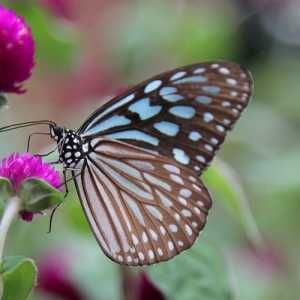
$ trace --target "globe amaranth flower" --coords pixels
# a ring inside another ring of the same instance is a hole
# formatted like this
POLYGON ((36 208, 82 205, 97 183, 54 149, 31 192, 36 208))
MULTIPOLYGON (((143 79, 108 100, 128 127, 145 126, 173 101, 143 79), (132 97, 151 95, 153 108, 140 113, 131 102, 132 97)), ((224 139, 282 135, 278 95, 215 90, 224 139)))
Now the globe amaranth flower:
POLYGON ((24 81, 30 77, 34 63, 35 45, 31 30, 22 17, 18 17, 13 11, 9 10, 2 5, 0 5, 0 93, 9 93, 7 92, 21 93, 25 91, 21 85, 24 81))
MULTIPOLYGON (((8 179, 11 183, 15 192, 17 193, 21 185, 26 179, 30 178, 34 178, 41 179, 45 181, 54 188, 58 189, 61 184, 61 177, 59 173, 50 165, 42 161, 41 157, 33 156, 28 153, 21 154, 15 153, 4 159, 0 162, 0 176, 8 179)), ((27 221, 31 221, 34 213, 23 211, 20 214, 22 218, 27 221)))

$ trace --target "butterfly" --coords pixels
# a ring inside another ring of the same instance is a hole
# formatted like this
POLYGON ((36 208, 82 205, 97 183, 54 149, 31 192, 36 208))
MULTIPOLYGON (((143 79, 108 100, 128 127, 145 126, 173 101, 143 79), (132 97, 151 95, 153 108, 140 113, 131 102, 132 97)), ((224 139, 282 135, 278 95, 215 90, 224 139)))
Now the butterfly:
POLYGON ((230 62, 219 61, 194 64, 178 68, 158 75, 143 82, 111 100, 92 113, 77 131, 62 127, 51 121, 40 121, 40 124, 49 124, 50 136, 57 141, 60 161, 66 170, 71 172, 80 201, 91 228, 101 248, 108 257, 118 263, 131 266, 148 265, 168 260, 192 246, 205 225, 212 202, 211 196, 199 177, 208 166, 222 143, 227 133, 233 126, 250 100, 252 89, 252 80, 249 72, 238 65, 230 62))

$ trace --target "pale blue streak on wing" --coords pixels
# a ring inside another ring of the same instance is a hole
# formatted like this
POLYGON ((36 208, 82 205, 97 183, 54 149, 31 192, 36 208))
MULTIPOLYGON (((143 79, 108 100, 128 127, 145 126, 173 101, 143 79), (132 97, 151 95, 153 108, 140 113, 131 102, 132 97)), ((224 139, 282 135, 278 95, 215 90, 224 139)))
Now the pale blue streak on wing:
POLYGON ((220 87, 216 86, 203 86, 202 89, 204 92, 212 93, 213 94, 217 94, 221 91, 220 87))
POLYGON ((156 123, 154 124, 154 128, 155 128, 162 133, 169 136, 176 136, 179 131, 179 125, 177 125, 177 124, 165 121, 160 121, 162 122, 156 123))
POLYGON ((186 72, 184 71, 180 71, 178 72, 173 75, 172 76, 170 79, 172 81, 176 80, 180 78, 181 78, 186 75, 186 72))
POLYGON ((124 130, 126 131, 122 131, 106 135, 108 137, 113 139, 128 140, 133 140, 145 142, 156 146, 159 144, 159 140, 157 138, 138 130, 124 130))
POLYGON ((192 83, 206 82, 208 80, 207 77, 199 75, 200 76, 194 76, 188 77, 175 81, 174 80, 174 84, 192 83))
POLYGON ((198 96, 195 98, 196 102, 200 103, 201 104, 210 104, 212 102, 212 98, 204 95, 200 95, 202 96, 198 96))
POLYGON ((173 87, 165 87, 161 88, 159 92, 160 96, 168 95, 169 94, 173 94, 177 92, 177 88, 173 87))
POLYGON ((134 93, 133 93, 121 99, 112 105, 110 106, 95 118, 89 125, 86 129, 85 131, 92 127, 95 123, 97 123, 100 119, 114 110, 117 109, 122 106, 125 105, 134 99, 135 97, 134 93))
POLYGON ((108 129, 114 128, 115 127, 127 125, 131 123, 131 120, 127 118, 124 116, 113 116, 109 118, 92 127, 88 127, 90 128, 82 134, 82 136, 95 134, 98 133, 102 132, 108 129))
POLYGON ((128 109, 132 112, 138 114, 141 120, 146 120, 156 115, 161 111, 162 107, 160 106, 151 106, 150 103, 150 99, 148 98, 144 98, 140 100, 139 100, 133 104, 130 105, 128 109))
POLYGON ((136 185, 131 181, 124 177, 118 172, 113 169, 107 164, 99 161, 100 163, 100 167, 113 178, 115 182, 119 184, 120 186, 129 190, 134 193, 140 197, 150 200, 154 199, 153 198, 153 195, 143 190, 136 185))
POLYGON ((181 105, 183 106, 176 106, 169 109, 169 112, 174 115, 185 119, 190 119, 194 117, 196 113, 196 111, 193 107, 189 106, 185 106, 181 105))
POLYGON ((170 95, 166 95, 162 96, 163 99, 170 102, 176 102, 184 99, 186 98, 181 95, 175 94, 168 94, 170 95))

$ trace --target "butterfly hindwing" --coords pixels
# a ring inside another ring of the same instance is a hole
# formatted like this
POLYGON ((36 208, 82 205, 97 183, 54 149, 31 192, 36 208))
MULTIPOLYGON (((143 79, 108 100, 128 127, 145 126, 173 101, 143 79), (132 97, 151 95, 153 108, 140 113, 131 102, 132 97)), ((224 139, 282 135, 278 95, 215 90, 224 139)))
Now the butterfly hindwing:
POLYGON ((115 140, 110 140, 103 138, 94 139, 89 146, 94 149, 87 156, 86 162, 80 175, 73 171, 77 190, 83 207, 95 235, 105 254, 113 260, 119 263, 129 265, 142 265, 151 264, 170 259, 192 245, 206 222, 207 214, 211 206, 211 199, 208 192, 199 179, 195 177, 195 173, 180 165, 173 160, 158 154, 115 140))
POLYGON ((149 79, 110 101, 90 116, 78 132, 85 139, 92 139, 96 136, 105 136, 109 138, 121 140, 136 146, 155 151, 160 154, 174 159, 180 164, 192 169, 199 175, 205 169, 212 159, 216 151, 223 142, 227 132, 234 124, 249 101, 252 89, 252 81, 249 73, 236 64, 225 62, 214 62, 190 65, 167 72, 149 79))

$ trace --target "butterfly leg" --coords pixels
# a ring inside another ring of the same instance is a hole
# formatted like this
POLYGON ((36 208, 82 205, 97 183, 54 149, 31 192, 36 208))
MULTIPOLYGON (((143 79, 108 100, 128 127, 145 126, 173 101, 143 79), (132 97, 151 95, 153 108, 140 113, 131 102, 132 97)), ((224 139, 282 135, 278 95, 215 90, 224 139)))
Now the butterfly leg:
POLYGON ((34 132, 36 133, 31 133, 28 138, 27 145, 26 153, 27 152, 29 152, 31 139, 34 135, 49 135, 49 133, 44 133, 34 132))
MULTIPOLYGON (((63 173, 64 181, 61 186, 64 185, 65 187, 65 192, 64 199, 66 198, 69 192, 68 186, 68 182, 66 176, 66 170, 63 170, 63 173)), ((48 233, 51 233, 52 225, 53 218, 56 211, 62 203, 61 203, 56 206, 55 207, 52 211, 50 217, 48 233)))
POLYGON ((69 192, 68 183, 66 174, 66 170, 63 170, 64 183, 63 181, 63 183, 65 187, 65 193, 64 198, 66 198, 69 192))

